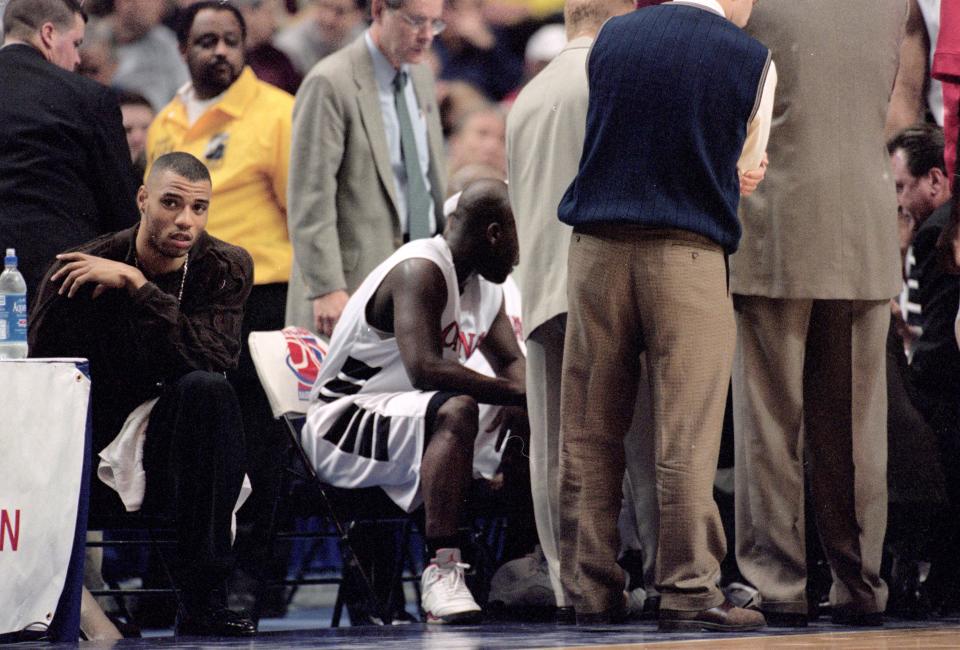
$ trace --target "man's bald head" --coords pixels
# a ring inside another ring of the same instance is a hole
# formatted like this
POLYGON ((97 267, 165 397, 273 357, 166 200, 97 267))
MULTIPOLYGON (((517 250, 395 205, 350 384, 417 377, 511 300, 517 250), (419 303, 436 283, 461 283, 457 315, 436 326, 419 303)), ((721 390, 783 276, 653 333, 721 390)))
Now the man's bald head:
POLYGON ((509 200, 506 183, 501 180, 484 178, 476 180, 468 184, 463 190, 456 209, 450 216, 460 219, 465 227, 472 231, 481 230, 491 223, 514 223, 513 215, 509 200))
POLYGON ((602 24, 611 17, 626 14, 635 9, 634 0, 566 0, 564 7, 564 17, 566 33, 568 41, 578 37, 587 36, 594 37, 602 24))
POLYGON ((506 183, 500 180, 482 179, 469 183, 460 196, 456 209, 450 214, 445 237, 457 241, 457 249, 465 252, 474 270, 489 281, 500 284, 506 279, 518 261, 519 250, 514 218, 508 196, 506 183))

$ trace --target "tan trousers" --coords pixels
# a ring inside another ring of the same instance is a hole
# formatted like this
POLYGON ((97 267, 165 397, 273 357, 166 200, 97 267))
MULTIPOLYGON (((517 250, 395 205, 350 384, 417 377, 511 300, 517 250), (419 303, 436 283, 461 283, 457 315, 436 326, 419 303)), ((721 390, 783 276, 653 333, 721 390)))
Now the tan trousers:
POLYGON ((656 596, 656 556, 659 525, 659 513, 656 490, 656 476, 655 437, 653 427, 651 394, 648 374, 649 366, 644 352, 641 356, 641 371, 633 420, 624 441, 626 469, 623 485, 623 500, 618 526, 622 551, 632 550, 641 552, 643 559, 643 581, 646 597, 656 596))
POLYGON ((889 319, 888 301, 792 300, 736 295, 738 342, 733 378, 737 560, 743 575, 760 591, 764 610, 783 613, 807 613, 803 459, 807 460, 817 527, 833 576, 831 605, 864 614, 885 610, 887 589, 879 574, 887 511, 886 461, 887 457, 885 348, 889 319))
MULTIPOLYGON (((572 601, 561 586, 559 550, 560 520, 559 510, 560 422, 561 383, 566 314, 561 314, 547 321, 535 329, 526 340, 526 361, 527 405, 530 428, 530 469, 532 500, 538 535, 547 564, 552 587, 559 607, 572 605, 572 601)), ((654 473, 654 451, 649 390, 640 389, 632 424, 624 439, 626 466, 623 488, 623 502, 618 526, 622 541, 622 549, 641 550, 643 557, 644 585, 648 594, 656 593, 654 572, 658 522, 654 473)), ((641 374, 641 385, 646 379, 645 364, 641 374)))
POLYGON ((724 536, 712 492, 735 339, 732 306, 727 289, 724 253, 717 245, 689 232, 610 227, 601 234, 574 233, 570 247, 568 282, 569 307, 564 358, 561 410, 561 577, 578 614, 598 614, 620 606, 625 577, 615 562, 619 545, 617 527, 624 470, 624 435, 631 423, 638 386, 640 352, 647 350, 655 438, 656 482, 660 522, 655 574, 664 609, 697 610, 719 605, 724 599, 716 584, 725 550, 724 536))
POLYGON ((561 586, 560 575, 559 546, 560 523, 559 516, 559 468, 560 392, 565 324, 565 314, 551 319, 535 329, 527 339, 526 381, 527 385, 527 404, 530 428, 530 467, 531 493, 538 536, 546 559, 552 587, 559 607, 572 605, 561 586))

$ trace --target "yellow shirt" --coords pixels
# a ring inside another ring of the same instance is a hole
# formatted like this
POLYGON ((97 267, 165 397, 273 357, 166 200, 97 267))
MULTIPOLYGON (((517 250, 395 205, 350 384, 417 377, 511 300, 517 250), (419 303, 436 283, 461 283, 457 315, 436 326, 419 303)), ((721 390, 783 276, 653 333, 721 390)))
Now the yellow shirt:
POLYGON ((248 66, 216 104, 210 108, 190 127, 185 104, 179 95, 162 109, 149 128, 147 143, 147 174, 155 158, 173 151, 184 151, 197 157, 209 168, 212 180, 212 195, 206 230, 215 237, 246 249, 254 260, 254 284, 288 283, 292 260, 292 251, 287 231, 286 202, 293 96, 257 79, 248 66))

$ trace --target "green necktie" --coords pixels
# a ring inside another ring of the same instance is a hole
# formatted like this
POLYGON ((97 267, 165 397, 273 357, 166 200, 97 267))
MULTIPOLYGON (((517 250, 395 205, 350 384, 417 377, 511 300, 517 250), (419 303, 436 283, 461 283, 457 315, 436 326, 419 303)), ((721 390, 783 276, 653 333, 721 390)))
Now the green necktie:
POLYGON ((399 123, 402 158, 407 178, 407 187, 408 231, 410 240, 430 237, 432 235, 430 227, 430 212, 433 208, 431 195, 427 190, 420 164, 413 128, 404 93, 407 76, 405 72, 399 71, 393 82, 395 104, 399 123))

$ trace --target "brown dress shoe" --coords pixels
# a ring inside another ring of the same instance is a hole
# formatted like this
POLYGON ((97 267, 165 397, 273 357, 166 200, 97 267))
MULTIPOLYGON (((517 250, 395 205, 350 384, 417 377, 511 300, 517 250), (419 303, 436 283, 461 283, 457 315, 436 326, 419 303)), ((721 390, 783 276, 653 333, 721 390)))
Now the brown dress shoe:
POLYGON ((721 604, 713 608, 697 611, 687 611, 664 609, 660 608, 658 630, 664 632, 671 632, 675 631, 692 632, 712 631, 721 632, 739 632, 755 630, 763 627, 766 623, 763 614, 757 611, 736 607, 728 599, 721 604))

